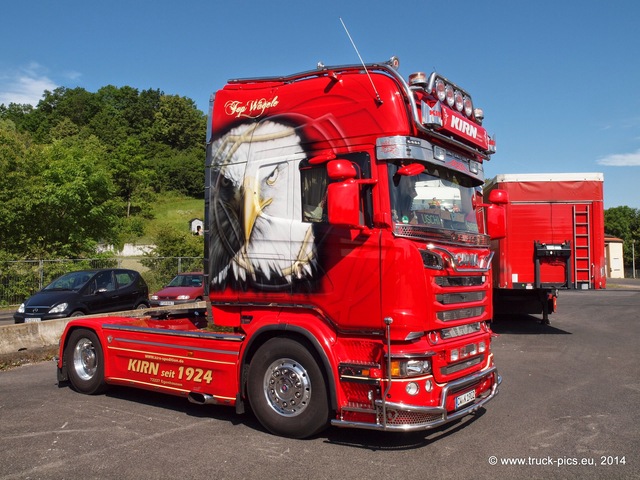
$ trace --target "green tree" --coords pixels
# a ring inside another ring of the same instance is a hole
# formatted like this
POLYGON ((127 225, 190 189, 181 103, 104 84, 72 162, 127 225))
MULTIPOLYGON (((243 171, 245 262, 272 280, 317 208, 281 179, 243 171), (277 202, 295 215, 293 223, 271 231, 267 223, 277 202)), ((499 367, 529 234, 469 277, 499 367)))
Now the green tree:
POLYGON ((96 101, 99 106, 98 110, 91 120, 91 131, 97 135, 105 144, 111 147, 116 147, 131 136, 150 138, 149 130, 153 124, 155 112, 158 108, 161 94, 158 90, 148 90, 141 93, 135 88, 125 86, 120 88, 111 85, 100 88, 95 95, 96 101))
MULTIPOLYGON (((632 264, 632 250, 633 252, 632 242, 635 242, 636 258, 639 254, 640 246, 640 209, 636 209, 626 206, 609 208, 605 210, 605 232, 610 235, 620 238, 624 240, 624 262, 626 267, 630 268, 632 264)), ((638 260, 636 259, 636 265, 638 265, 638 260)))
POLYGON ((141 213, 150 211, 148 204, 152 197, 151 187, 155 173, 150 167, 142 149, 140 142, 137 138, 133 137, 127 139, 114 150, 110 156, 109 169, 118 188, 118 194, 126 204, 126 218, 130 217, 132 213, 141 213))
POLYGON ((86 127, 98 110, 98 105, 93 94, 80 87, 71 89, 64 87, 59 87, 51 91, 45 90, 42 98, 35 109, 28 114, 29 118, 24 120, 23 125, 32 135, 36 141, 44 144, 52 141, 51 130, 66 118, 78 127, 86 127))
POLYGON ((162 192, 171 191, 184 195, 196 198, 203 198, 204 194, 204 151, 200 148, 191 148, 193 149, 183 151, 167 150, 164 155, 156 157, 154 164, 154 168, 156 173, 155 178, 156 191, 162 192))
POLYGON ((58 141, 39 150, 31 159, 38 169, 39 175, 32 176, 21 197, 22 206, 20 220, 16 221, 14 235, 22 246, 21 254, 26 257, 36 258, 69 257, 75 258, 95 254, 97 242, 111 243, 118 238, 117 231, 119 204, 114 198, 115 189, 110 175, 101 159, 105 154, 104 148, 94 136, 87 141, 71 138, 58 141))
POLYGON ((166 225, 159 228, 153 239, 154 249, 142 260, 142 264, 149 268, 154 274, 148 278, 151 283, 160 285, 169 280, 176 272, 175 257, 182 257, 181 271, 201 271, 203 267, 203 261, 204 241, 202 236, 195 236, 188 232, 176 229, 170 226, 166 225))
POLYGON ((21 104, 11 103, 7 106, 0 104, 0 119, 11 121, 19 131, 29 130, 27 126, 30 120, 30 116, 34 110, 34 106, 27 104, 21 104))
POLYGON ((81 88, 60 87, 44 93, 37 107, 16 104, 0 105, 0 248, 15 257, 89 256, 97 242, 105 241, 118 245, 144 233, 144 220, 150 217, 151 206, 157 192, 174 191, 201 199, 204 185, 203 165, 206 119, 190 99, 152 89, 140 91, 134 88, 108 85, 93 93, 81 88))
POLYGON ((10 253, 18 246, 18 241, 15 237, 18 225, 22 216, 21 212, 23 205, 28 199, 24 198, 24 191, 29 185, 34 172, 29 171, 27 164, 30 157, 29 139, 28 135, 22 134, 17 131, 13 121, 4 119, 0 123, 0 249, 10 253))
POLYGON ((155 114, 155 119, 152 131, 154 140, 179 150, 184 150, 198 145, 204 147, 206 132, 206 118, 196 107, 192 100, 185 97, 164 95, 161 99, 159 107, 155 114))

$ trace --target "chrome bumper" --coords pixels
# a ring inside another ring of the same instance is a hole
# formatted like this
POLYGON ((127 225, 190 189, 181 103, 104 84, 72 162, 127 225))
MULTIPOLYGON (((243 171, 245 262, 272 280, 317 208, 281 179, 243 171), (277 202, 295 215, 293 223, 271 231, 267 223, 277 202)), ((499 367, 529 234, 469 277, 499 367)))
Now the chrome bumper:
POLYGON ((399 403, 387 402, 380 400, 375 400, 375 411, 377 419, 377 423, 356 422, 338 419, 331 420, 331 424, 338 427, 349 428, 356 428, 387 431, 402 431, 407 432, 431 429, 456 420, 462 417, 475 412, 495 397, 498 393, 498 388, 502 380, 495 366, 485 371, 479 372, 449 383, 442 391, 440 401, 440 407, 423 407, 399 403), (453 389, 462 389, 466 386, 476 383, 491 375, 494 375, 494 382, 490 391, 481 397, 477 398, 474 403, 449 414, 446 409, 446 400, 449 392, 453 389))

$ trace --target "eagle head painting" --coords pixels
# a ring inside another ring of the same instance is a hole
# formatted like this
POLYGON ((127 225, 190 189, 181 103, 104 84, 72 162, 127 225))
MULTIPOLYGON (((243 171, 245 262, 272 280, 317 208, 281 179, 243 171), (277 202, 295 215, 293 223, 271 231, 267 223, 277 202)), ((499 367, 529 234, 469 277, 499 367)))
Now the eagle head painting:
POLYGON ((212 144, 210 244, 211 289, 221 290, 228 286, 245 291, 250 288, 273 291, 285 291, 309 282, 316 271, 316 255, 312 225, 301 221, 300 207, 291 195, 300 195, 300 187, 293 188, 299 163, 305 157, 300 138, 294 127, 271 120, 256 123, 244 123, 232 129, 212 144))

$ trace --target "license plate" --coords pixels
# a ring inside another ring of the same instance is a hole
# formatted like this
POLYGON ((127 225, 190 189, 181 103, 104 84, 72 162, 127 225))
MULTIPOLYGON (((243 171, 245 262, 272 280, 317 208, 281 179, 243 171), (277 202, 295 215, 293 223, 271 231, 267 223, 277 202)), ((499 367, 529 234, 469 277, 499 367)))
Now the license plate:
POLYGON ((30 318, 25 318, 25 323, 40 322, 41 322, 42 319, 39 317, 28 317, 30 318))
POLYGON ((471 402, 476 399, 475 390, 472 390, 464 394, 460 395, 455 398, 455 407, 456 409, 461 407, 471 402))
POLYGON ((174 302, 172 301, 160 301, 159 304, 161 306, 170 306, 174 305, 174 302))

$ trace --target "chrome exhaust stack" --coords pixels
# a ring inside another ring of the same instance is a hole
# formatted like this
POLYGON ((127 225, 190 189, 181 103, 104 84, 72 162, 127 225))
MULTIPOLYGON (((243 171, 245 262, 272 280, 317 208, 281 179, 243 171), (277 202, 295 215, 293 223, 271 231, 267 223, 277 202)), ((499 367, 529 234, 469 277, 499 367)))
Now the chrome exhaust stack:
POLYGON ((196 404, 203 405, 216 405, 220 403, 211 395, 197 392, 190 392, 187 397, 189 402, 196 404))

